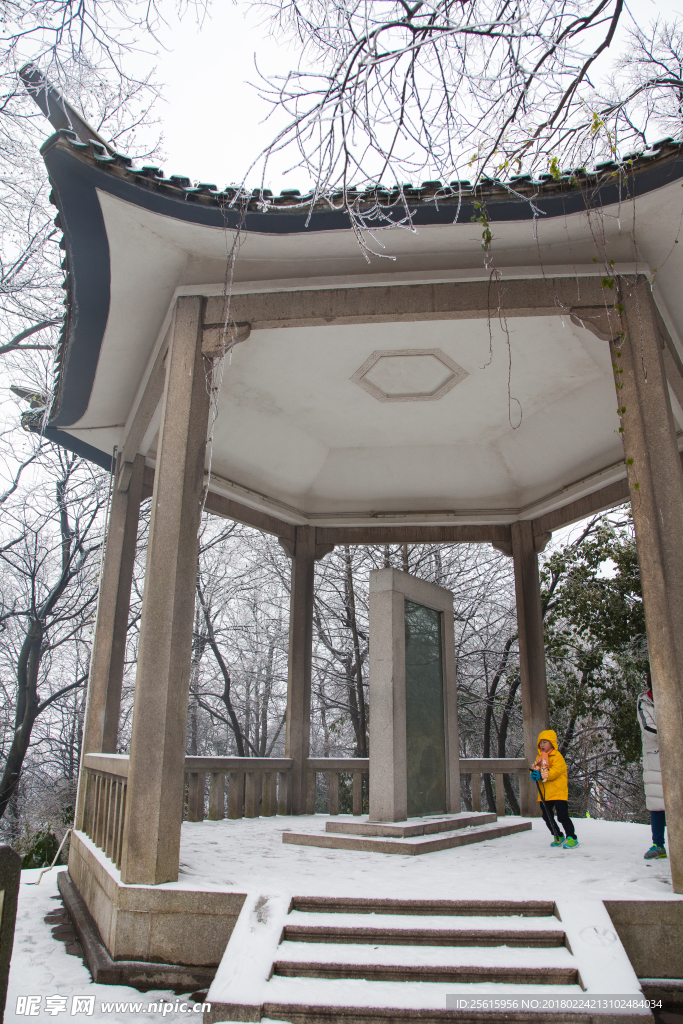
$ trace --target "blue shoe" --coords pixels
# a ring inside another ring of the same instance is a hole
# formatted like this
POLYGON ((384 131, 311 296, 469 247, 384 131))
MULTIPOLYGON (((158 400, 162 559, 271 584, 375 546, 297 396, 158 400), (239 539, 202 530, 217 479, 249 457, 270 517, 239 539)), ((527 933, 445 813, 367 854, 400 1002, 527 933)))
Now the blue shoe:
POLYGON ((579 845, 578 840, 574 838, 569 837, 564 840, 563 844, 563 848, 574 848, 579 845))
POLYGON ((653 845, 644 855, 644 859, 665 859, 668 857, 664 846, 653 845))
POLYGON ((559 837, 555 837, 551 843, 551 847, 556 848, 561 847, 564 842, 564 837, 563 836, 559 837))

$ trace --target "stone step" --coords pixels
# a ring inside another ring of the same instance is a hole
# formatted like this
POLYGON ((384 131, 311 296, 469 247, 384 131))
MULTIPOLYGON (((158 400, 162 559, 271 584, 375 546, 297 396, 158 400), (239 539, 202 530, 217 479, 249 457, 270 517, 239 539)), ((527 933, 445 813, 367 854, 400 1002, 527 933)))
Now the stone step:
POLYGON ((489 812, 464 813, 431 819, 421 819, 417 822, 411 821, 392 823, 340 820, 326 822, 326 832, 365 836, 404 838, 427 835, 497 822, 497 814, 489 812))
POLYGON ((313 943, 351 943, 395 945, 493 947, 498 946, 540 948, 560 947, 565 945, 565 933, 560 929, 555 930, 467 929, 397 928, 353 926, 316 926, 287 924, 282 938, 286 941, 313 943))
POLYGON ((547 948, 495 946, 491 947, 428 945, 379 944, 369 948, 365 943, 301 943, 284 940, 277 948, 272 962, 285 962, 290 965, 314 963, 324 965, 332 971, 340 967, 344 970, 365 969, 370 962, 375 972, 383 966, 392 970, 404 968, 417 971, 421 968, 486 969, 502 968, 523 971, 530 969, 545 971, 560 969, 579 969, 567 946, 547 948))
POLYGON ((291 910, 310 913, 379 914, 485 917, 494 916, 557 917, 555 903, 551 901, 471 900, 408 899, 307 896, 294 896, 291 903, 291 910))
POLYGON ((531 829, 533 824, 529 821, 520 821, 509 824, 491 824, 443 835, 438 838, 411 837, 403 839, 398 839, 387 837, 381 838, 328 834, 282 832, 283 843, 316 847, 402 855, 416 855, 430 853, 503 837, 531 829))
MULTIPOLYGON (((205 1012, 205 1022, 276 1020, 299 1024, 445 1024, 451 1022, 494 1024, 546 1024, 593 1024, 616 1020, 612 1015, 603 1018, 583 1006, 566 1011, 558 1001, 609 991, 640 993, 638 981, 601 901, 553 902, 549 901, 380 899, 309 896, 273 897, 268 928, 258 937, 254 919, 263 899, 253 895, 241 915, 208 998, 212 1009, 205 1012), (514 1007, 470 1009, 465 1000, 539 996, 552 1002, 534 1009, 517 1002, 514 1007), (451 997, 462 1000, 462 1009, 447 1006, 451 997)), ((647 1008, 619 1013, 619 1024, 651 1024, 653 1017, 647 1008)))
POLYGON ((460 965, 404 964, 374 964, 315 962, 276 960, 273 966, 273 974, 284 977, 335 979, 359 979, 371 981, 410 982, 431 982, 477 984, 486 982, 520 985, 578 985, 578 970, 573 967, 491 966, 460 965))
MULTIPOLYGON (((291 1004, 275 1002, 264 1003, 261 1024, 346 1024, 457 1024, 531 1024, 540 1024, 538 1012, 510 1012, 459 1010, 434 1008, 429 1010, 398 1007, 332 1006, 325 1004, 291 1004)), ((552 1024, 594 1024, 595 1018, 591 1012, 552 1012, 552 1024)), ((618 1019, 625 1024, 635 1024, 636 1018, 625 1016, 618 1019)), ((638 1024, 646 1018, 637 1018, 638 1024)), ((647 1024, 652 1024, 651 1017, 647 1024)))

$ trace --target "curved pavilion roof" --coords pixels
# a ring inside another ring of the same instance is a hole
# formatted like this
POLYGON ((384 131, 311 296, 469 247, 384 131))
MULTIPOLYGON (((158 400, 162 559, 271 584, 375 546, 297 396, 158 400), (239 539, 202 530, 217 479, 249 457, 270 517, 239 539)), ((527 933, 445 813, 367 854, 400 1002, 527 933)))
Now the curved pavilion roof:
MULTIPOLYGON (((242 225, 229 312, 252 325, 249 339, 235 347, 225 371, 214 431, 211 488, 291 522, 327 524, 392 522, 505 522, 538 515, 625 476, 608 343, 581 324, 580 307, 601 305, 606 260, 613 260, 615 273, 648 273, 676 364, 683 353, 683 258, 676 243, 683 215, 683 149, 669 139, 625 164, 604 163, 595 172, 512 181, 518 196, 494 182, 449 198, 437 183, 406 192, 414 229, 386 224, 406 212, 388 191, 357 196, 367 211, 379 202, 385 219, 373 232, 386 257, 366 261, 345 213, 319 201, 311 211, 293 194, 252 198, 244 212, 226 205, 231 195, 150 169, 134 170, 129 160, 60 130, 42 148, 64 237, 67 316, 59 357, 56 396, 45 435, 109 467, 114 446, 122 446, 169 328, 176 295, 223 296, 228 254, 242 225), (502 283, 484 265, 477 203, 484 202, 493 234, 493 263, 502 283), (491 316, 468 315, 467 289, 485 290, 491 316)), ((138 446, 154 466, 160 408, 138 446)), ((674 415, 683 428, 683 412, 673 394, 674 415)))

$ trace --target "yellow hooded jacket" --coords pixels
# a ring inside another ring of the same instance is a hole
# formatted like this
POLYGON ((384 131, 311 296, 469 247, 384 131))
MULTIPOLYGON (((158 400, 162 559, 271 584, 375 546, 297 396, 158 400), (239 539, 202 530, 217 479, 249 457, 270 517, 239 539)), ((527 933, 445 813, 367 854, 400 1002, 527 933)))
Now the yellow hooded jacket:
MULTIPOLYGON (((547 757, 549 766, 548 777, 546 783, 540 782, 540 789, 543 794, 543 799, 547 801, 556 800, 568 801, 568 772, 566 763, 558 748, 557 734, 552 730, 546 730, 539 733, 537 744, 538 753, 541 757, 540 744, 542 740, 549 740, 554 748, 543 756, 547 757)), ((537 799, 539 803, 542 797, 538 795, 537 799)))

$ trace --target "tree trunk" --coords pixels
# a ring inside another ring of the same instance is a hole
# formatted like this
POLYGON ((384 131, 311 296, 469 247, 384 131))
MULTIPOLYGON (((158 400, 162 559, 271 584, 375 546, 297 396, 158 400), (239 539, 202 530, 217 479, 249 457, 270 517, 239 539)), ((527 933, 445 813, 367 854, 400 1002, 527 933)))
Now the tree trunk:
POLYGON ((330 757, 330 734, 327 720, 324 693, 324 685, 321 680, 320 689, 320 698, 321 696, 320 706, 321 722, 323 730, 324 744, 323 757, 330 757))
POLYGON ((347 606, 348 622, 351 630, 353 643, 356 696, 358 715, 358 740, 356 757, 367 757, 367 715, 362 673, 362 665, 356 613, 355 596, 350 548, 346 544, 345 549, 347 606))
POLYGON ((192 700, 189 710, 189 750, 188 752, 190 756, 198 756, 198 710, 196 702, 192 700))
POLYGON ((28 630, 21 648, 17 669, 17 704, 14 737, 9 750, 0 782, 0 818, 3 817, 20 779, 23 762, 30 743, 32 730, 39 713, 37 682, 43 651, 44 626, 32 616, 29 620, 28 630))
POLYGON ((269 646, 266 668, 261 709, 260 744, 259 746, 260 756, 266 756, 268 732, 268 713, 272 692, 273 676, 274 644, 272 641, 269 646))
MULTIPOLYGON (((245 699, 244 726, 243 735, 246 742, 246 747, 249 748, 249 739, 251 731, 252 682, 248 675, 245 684, 245 699)), ((250 756, 248 748, 245 756, 250 756)))
MULTIPOLYGON (((498 734, 498 758, 506 758, 506 742, 509 723, 517 691, 521 683, 521 677, 519 673, 511 682, 507 698, 505 703, 498 734)), ((504 788, 513 814, 518 815, 521 810, 511 782, 509 774, 504 774, 504 788)))
POLYGON ((218 665, 224 680, 224 688, 221 698, 226 708, 238 751, 238 756, 245 757, 245 751, 242 732, 231 699, 231 678, 230 673, 217 644, 214 631, 209 608, 205 602, 198 577, 197 582, 197 592, 204 617, 206 632, 206 638, 218 665))
MULTIPOLYGON (((495 722, 493 711, 496 692, 509 658, 511 648, 517 636, 513 635, 507 640, 502 652, 498 667, 487 694, 484 727, 483 758, 491 757, 491 727, 495 722)), ((485 773, 484 778, 485 789, 489 810, 495 813, 495 800, 490 775, 485 773)))

